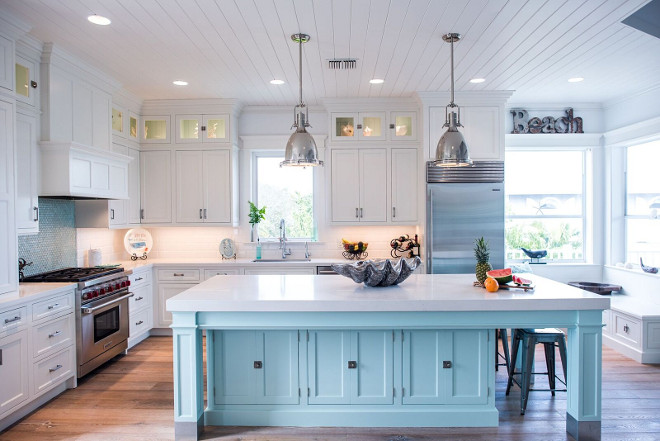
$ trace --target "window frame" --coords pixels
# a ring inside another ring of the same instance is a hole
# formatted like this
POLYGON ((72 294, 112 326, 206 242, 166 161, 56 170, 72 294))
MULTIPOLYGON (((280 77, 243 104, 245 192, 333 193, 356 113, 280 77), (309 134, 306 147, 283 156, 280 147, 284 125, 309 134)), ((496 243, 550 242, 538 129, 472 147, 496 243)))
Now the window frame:
MULTIPOLYGON (((251 151, 250 156, 250 168, 251 182, 250 201, 254 202, 257 206, 260 206, 258 195, 258 158, 280 158, 284 159, 284 150, 264 149, 256 149, 251 151)), ((318 207, 316 197, 317 193, 316 182, 316 167, 310 167, 312 170, 312 236, 308 238, 287 238, 287 242, 318 242, 318 207)), ((261 242, 277 242, 279 238, 262 238, 260 235, 261 242)))
MULTIPOLYGON (((592 175, 591 168, 593 167, 592 148, 583 146, 544 146, 535 147, 531 146, 523 147, 507 147, 505 153, 514 152, 562 152, 566 151, 575 152, 580 152, 582 155, 582 192, 581 215, 545 215, 540 216, 534 215, 511 215, 507 214, 506 205, 508 202, 508 193, 505 181, 505 236, 506 234, 506 226, 509 219, 535 220, 552 219, 582 219, 582 259, 553 259, 547 263, 568 264, 575 264, 588 263, 592 254, 590 249, 594 232, 594 228, 589 226, 589 221, 593 214, 588 211, 590 207, 593 209, 593 185, 591 185, 592 175)), ((505 257, 506 262, 521 263, 530 259, 527 257, 522 257, 519 259, 510 259, 505 257)), ((507 249, 505 242, 505 254, 507 249)), ((548 259, 552 259, 549 255, 548 259)))

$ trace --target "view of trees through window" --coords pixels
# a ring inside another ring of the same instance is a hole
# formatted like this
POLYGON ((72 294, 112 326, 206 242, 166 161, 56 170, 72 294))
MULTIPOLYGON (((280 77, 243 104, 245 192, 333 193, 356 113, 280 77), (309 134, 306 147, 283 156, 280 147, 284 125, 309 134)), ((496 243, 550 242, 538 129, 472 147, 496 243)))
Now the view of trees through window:
POLYGON ((657 177, 657 169, 660 162, 660 141, 627 147, 626 164, 626 261, 639 265, 641 257, 645 265, 654 266, 660 266, 660 181, 657 177))
POLYGON ((257 186, 256 203, 259 208, 266 206, 265 218, 259 225, 259 236, 261 240, 279 238, 280 234, 280 220, 285 219, 287 239, 314 239, 313 198, 313 167, 279 167, 283 157, 256 156, 256 168, 257 186))
POLYGON ((505 174, 506 204, 506 260, 528 260, 521 248, 532 250, 547 250, 548 254, 545 260, 562 261, 584 261, 584 151, 538 151, 506 151, 505 174))

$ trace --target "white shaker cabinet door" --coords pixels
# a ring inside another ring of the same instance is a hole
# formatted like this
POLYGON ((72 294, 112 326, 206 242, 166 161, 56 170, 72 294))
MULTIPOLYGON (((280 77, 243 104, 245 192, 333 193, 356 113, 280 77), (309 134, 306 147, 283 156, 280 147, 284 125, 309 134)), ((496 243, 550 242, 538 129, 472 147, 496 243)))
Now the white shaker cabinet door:
POLYGON ((360 218, 360 222, 387 222, 387 158, 385 149, 367 149, 360 151, 360 210, 359 214, 360 218))
POLYGON ((417 149, 407 148, 403 149, 391 149, 391 220, 396 223, 401 222, 416 222, 418 218, 418 171, 421 167, 417 158, 417 149))
POLYGON ((128 182, 129 190, 128 211, 127 216, 129 224, 140 224, 140 209, 141 205, 140 190, 140 153, 138 149, 128 148, 128 155, 133 159, 128 166, 128 182))
POLYGON ((172 223, 172 196, 171 151, 146 151, 140 153, 141 201, 141 223, 172 223))
POLYGON ((204 200, 205 205, 204 218, 204 222, 216 222, 227 223, 231 222, 231 159, 229 150, 204 151, 203 172, 205 185, 204 200))
POLYGON ((19 234, 39 233, 38 210, 38 193, 37 168, 38 164, 37 121, 36 116, 16 113, 16 144, 17 148, 16 157, 17 168, 16 191, 16 221, 19 234))
POLYGON ((183 223, 190 223, 203 222, 204 196, 204 177, 202 172, 204 152, 200 151, 176 151, 176 222, 183 223))
POLYGON ((28 385, 28 375, 29 369, 27 368, 28 350, 28 341, 27 330, 24 330, 0 339, 0 419, 8 411, 26 400, 29 394, 28 385))
POLYGON ((332 155, 331 190, 332 194, 331 199, 331 205, 332 221, 337 222, 359 222, 360 194, 359 155, 357 150, 333 150, 332 155))
POLYGON ((0 294, 17 290, 17 273, 16 269, 17 255, 17 243, 15 217, 14 156, 14 108, 13 103, 0 100, 0 294))

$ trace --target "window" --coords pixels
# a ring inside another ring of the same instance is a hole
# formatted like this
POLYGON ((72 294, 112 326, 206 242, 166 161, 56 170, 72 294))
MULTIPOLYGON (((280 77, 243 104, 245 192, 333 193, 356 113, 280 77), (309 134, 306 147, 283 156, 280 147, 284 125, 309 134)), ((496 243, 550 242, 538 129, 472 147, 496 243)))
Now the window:
POLYGON ((627 147, 626 155, 626 262, 639 263, 641 257, 645 265, 654 266, 660 266, 660 180, 657 176, 657 171, 660 158, 660 141, 627 147))
POLYGON ((254 186, 256 192, 253 196, 253 200, 259 208, 266 206, 265 220, 259 223, 259 236, 262 240, 280 238, 280 220, 285 219, 287 239, 299 239, 310 240, 314 239, 313 196, 313 167, 280 167, 280 162, 284 159, 282 154, 254 153, 253 160, 255 185, 254 186))
POLYGON ((521 151, 506 151, 505 174, 506 206, 506 259, 515 261, 529 259, 520 248, 535 250, 547 250, 547 257, 541 261, 585 261, 585 176, 585 150, 521 151))

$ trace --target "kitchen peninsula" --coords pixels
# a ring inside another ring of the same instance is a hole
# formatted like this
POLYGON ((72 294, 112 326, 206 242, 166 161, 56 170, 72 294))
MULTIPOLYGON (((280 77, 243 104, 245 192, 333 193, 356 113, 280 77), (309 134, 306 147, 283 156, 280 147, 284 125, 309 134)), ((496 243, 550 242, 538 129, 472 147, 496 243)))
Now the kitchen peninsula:
POLYGON ((602 311, 609 308, 609 299, 534 275, 536 290, 527 293, 504 291, 490 293, 472 285, 474 275, 419 275, 413 275, 400 285, 384 288, 369 288, 342 277, 296 275, 260 276, 216 276, 166 301, 173 318, 175 421, 176 439, 196 439, 204 425, 387 426, 498 426, 498 416, 494 395, 494 328, 568 327, 568 386, 566 430, 577 439, 600 439, 601 401, 601 343, 602 311), (202 330, 206 330, 208 404, 204 410, 202 330))

